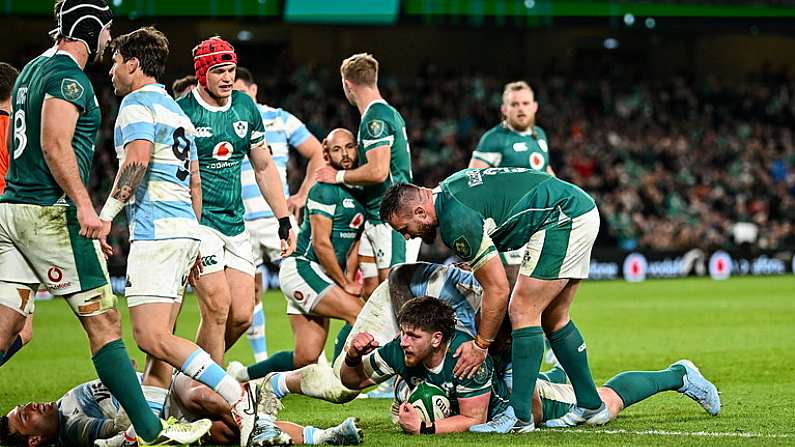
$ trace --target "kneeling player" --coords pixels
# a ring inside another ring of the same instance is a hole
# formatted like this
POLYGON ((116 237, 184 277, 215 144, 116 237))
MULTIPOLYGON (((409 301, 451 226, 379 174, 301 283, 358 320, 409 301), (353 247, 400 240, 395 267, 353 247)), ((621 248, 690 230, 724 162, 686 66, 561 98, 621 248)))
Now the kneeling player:
MULTIPOLYGON (((108 446, 137 445, 134 440, 125 440, 125 431, 130 425, 129 419, 119 403, 100 380, 94 380, 75 387, 55 402, 31 403, 16 406, 5 416, 0 416, 0 445, 12 445, 32 447, 43 445, 86 446, 108 446)), ((182 374, 177 374, 165 402, 159 402, 163 407, 163 417, 186 421, 202 421, 210 431, 211 442, 215 444, 239 444, 239 432, 226 402, 208 387, 197 382, 182 374)), ((322 444, 349 445, 362 443, 362 435, 353 418, 349 418, 337 426, 326 429, 298 425, 290 422, 275 420, 277 406, 268 390, 263 388, 263 393, 268 394, 263 401, 262 411, 271 415, 259 419, 250 446, 288 444, 322 444)))
MULTIPOLYGON (((361 287, 345 275, 348 254, 356 245, 364 219, 364 208, 354 196, 349 188, 341 184, 316 183, 310 190, 306 206, 307 219, 303 223, 295 253, 282 262, 279 275, 281 288, 288 302, 287 312, 295 338, 295 350, 278 352, 264 361, 244 369, 233 367, 236 377, 242 381, 263 377, 271 372, 291 370, 315 363, 322 352, 328 334, 329 318, 336 318, 346 321, 345 336, 362 308, 361 287)), ((324 155, 329 164, 336 169, 349 169, 357 164, 356 144, 352 134, 344 129, 334 129, 323 142, 324 155)))

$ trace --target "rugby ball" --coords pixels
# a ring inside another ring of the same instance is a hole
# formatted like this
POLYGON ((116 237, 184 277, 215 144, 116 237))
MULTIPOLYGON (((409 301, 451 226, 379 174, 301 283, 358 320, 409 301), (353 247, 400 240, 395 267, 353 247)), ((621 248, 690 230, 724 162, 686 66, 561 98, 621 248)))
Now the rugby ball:
POLYGON ((419 410, 422 420, 428 423, 443 419, 450 416, 451 412, 451 404, 444 390, 438 386, 425 382, 421 382, 412 390, 407 400, 411 404, 419 410))

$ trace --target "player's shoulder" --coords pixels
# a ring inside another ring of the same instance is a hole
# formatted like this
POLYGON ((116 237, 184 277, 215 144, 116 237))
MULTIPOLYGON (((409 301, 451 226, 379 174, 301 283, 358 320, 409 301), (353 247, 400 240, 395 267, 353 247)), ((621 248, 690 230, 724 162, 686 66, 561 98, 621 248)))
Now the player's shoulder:
POLYGON ((308 196, 309 199, 318 200, 328 203, 332 201, 336 202, 338 198, 341 198, 344 193, 342 185, 324 183, 316 182, 310 189, 308 196))
POLYGON ((469 341, 473 340, 473 337, 459 330, 455 330, 451 339, 449 345, 446 356, 448 361, 451 359, 454 365, 457 361, 457 359, 454 355, 458 348, 463 344, 469 341))
POLYGON ((233 107, 246 109, 255 111, 259 114, 259 109, 253 99, 248 95, 240 91, 234 90, 230 98, 233 107))
POLYGON ((391 122, 402 119, 398 111, 390 104, 383 100, 377 100, 369 105, 362 118, 362 122, 369 120, 378 119, 391 122))
POLYGON ((504 145, 503 142, 506 135, 506 131, 502 123, 500 123, 485 132, 481 137, 476 150, 483 152, 487 152, 500 151, 504 145))

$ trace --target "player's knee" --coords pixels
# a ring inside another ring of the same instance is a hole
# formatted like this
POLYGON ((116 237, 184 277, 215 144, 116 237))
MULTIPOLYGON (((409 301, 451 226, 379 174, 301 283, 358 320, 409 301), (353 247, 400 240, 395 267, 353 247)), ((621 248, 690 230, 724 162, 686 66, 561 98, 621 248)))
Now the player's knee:
POLYGON ((134 327, 133 332, 133 336, 139 348, 144 352, 156 358, 160 359, 164 358, 165 351, 170 337, 170 333, 159 331, 154 331, 150 328, 140 327, 134 327))
POLYGON ((252 312, 250 311, 248 312, 242 311, 228 316, 227 326, 231 328, 236 332, 243 333, 247 331, 251 325, 252 312))

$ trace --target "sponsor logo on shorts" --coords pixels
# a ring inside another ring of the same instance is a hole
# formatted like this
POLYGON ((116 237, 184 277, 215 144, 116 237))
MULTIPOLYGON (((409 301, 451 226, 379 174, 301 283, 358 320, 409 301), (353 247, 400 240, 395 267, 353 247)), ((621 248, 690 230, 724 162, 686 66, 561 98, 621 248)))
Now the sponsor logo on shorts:
POLYGON ((586 345, 587 344, 583 343, 577 349, 578 352, 582 352, 586 350, 586 345))
POLYGON ((129 288, 132 287, 132 284, 130 279, 129 276, 126 277, 125 288, 129 288))
POLYGON ((216 255, 209 255, 211 256, 206 256, 202 257, 201 262, 202 266, 205 267, 214 265, 218 264, 218 262, 216 258, 216 255))
POLYGON ((355 204, 353 200, 349 198, 345 198, 344 200, 343 198, 343 207, 348 208, 354 208, 355 206, 355 204))
POLYGON ((225 141, 217 143, 213 150, 212 155, 216 160, 225 161, 231 158, 234 148, 232 144, 225 141))
POLYGON ((63 272, 60 268, 56 267, 52 266, 54 267, 49 268, 48 273, 47 271, 48 279, 54 283, 58 283, 62 280, 63 276, 63 272))
POLYGON ((301 301, 303 301, 305 297, 301 291, 296 290, 293 295, 296 300, 300 302, 301 301))

